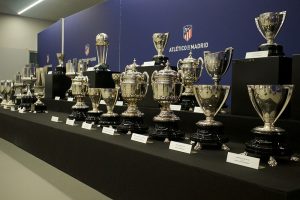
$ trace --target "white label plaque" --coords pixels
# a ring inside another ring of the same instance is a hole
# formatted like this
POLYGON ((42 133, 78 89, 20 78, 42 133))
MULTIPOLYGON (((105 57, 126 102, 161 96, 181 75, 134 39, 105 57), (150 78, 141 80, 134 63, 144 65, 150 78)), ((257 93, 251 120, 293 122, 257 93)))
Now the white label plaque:
POLYGON ((200 107, 194 107, 194 112, 197 113, 204 113, 202 108, 200 107))
POLYGON ((269 52, 267 51, 256 51, 254 52, 247 52, 245 58, 248 59, 255 58, 259 58, 268 57, 269 52))
POLYGON ((73 97, 69 97, 68 96, 67 101, 71 102, 75 99, 73 97))
POLYGON ((55 96, 55 100, 60 100, 60 96, 55 96))
POLYGON ((83 121, 81 128, 89 130, 92 130, 92 124, 84 122, 83 121))
POLYGON ((238 154, 230 152, 228 152, 226 162, 239 165, 246 167, 252 168, 255 169, 259 169, 259 167, 260 159, 258 158, 247 156, 242 154, 238 154))
POLYGON ((59 117, 55 116, 52 116, 51 119, 51 121, 55 122, 59 122, 59 117))
POLYGON ((9 109, 12 111, 16 111, 15 106, 13 106, 9 109))
POLYGON ((74 126, 75 124, 75 119, 72 120, 68 118, 66 120, 66 124, 69 125, 74 126))
POLYGON ((103 127, 102 132, 102 133, 110 135, 115 135, 115 129, 108 127, 103 127))
POLYGON ((131 140, 134 141, 146 144, 149 136, 139 134, 135 133, 133 133, 131 137, 131 140))
POLYGON ((52 74, 52 71, 48 71, 48 74, 52 74))
POLYGON ((170 107, 171 110, 176 111, 180 111, 181 109, 181 105, 177 105, 171 104, 170 107))
POLYGON ((155 61, 146 61, 140 66, 144 67, 149 66, 154 66, 155 65, 155 61))
POLYGON ((100 100, 100 104, 105 105, 106 105, 105 101, 104 100, 100 100))
POLYGON ((182 152, 185 153, 191 154, 192 146, 191 144, 180 143, 180 142, 171 141, 169 147, 169 149, 182 152))
POLYGON ((117 101, 116 104, 116 106, 123 106, 123 101, 117 101))

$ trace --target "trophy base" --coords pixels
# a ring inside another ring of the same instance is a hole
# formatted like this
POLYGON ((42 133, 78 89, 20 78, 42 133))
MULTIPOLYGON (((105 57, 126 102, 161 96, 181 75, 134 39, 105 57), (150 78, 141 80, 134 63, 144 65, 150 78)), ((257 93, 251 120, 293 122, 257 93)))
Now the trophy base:
POLYGON ((155 126, 153 131, 151 132, 150 133, 150 137, 154 139, 167 142, 171 140, 177 141, 185 139, 184 138, 184 133, 179 130, 178 127, 178 120, 174 120, 176 121, 161 121, 163 122, 158 121, 154 121, 155 126))
POLYGON ((37 113, 45 113, 46 109, 47 111, 47 107, 44 103, 40 103, 38 104, 34 104, 34 109, 33 110, 37 113))
POLYGON ((122 116, 122 120, 121 124, 117 127, 117 132, 125 134, 137 133, 140 134, 146 134, 148 129, 143 123, 143 118, 141 117, 132 117, 122 116))
POLYGON ((71 115, 68 116, 68 118, 72 120, 75 119, 75 121, 85 121, 86 119, 86 114, 88 110, 88 108, 72 108, 72 112, 71 115))
POLYGON ((283 47, 282 45, 274 44, 263 44, 259 46, 258 50, 261 51, 268 51, 268 53, 269 51, 268 56, 283 56, 285 55, 283 51, 283 47))
POLYGON ((23 99, 16 97, 14 102, 16 106, 19 106, 21 104, 21 100, 23 99))
POLYGON ((109 67, 109 65, 105 64, 99 64, 95 66, 94 65, 94 70, 97 71, 107 71, 109 67))
POLYGON ((194 107, 198 105, 198 104, 194 95, 184 96, 183 94, 181 97, 181 110, 188 111, 193 111, 194 107))
POLYGON ((25 111, 31 111, 31 107, 33 103, 34 104, 36 101, 37 100, 35 96, 23 96, 21 100, 21 102, 19 106, 19 108, 23 109, 24 107, 25 109, 25 111))
POLYGON ((163 65, 164 66, 167 62, 169 59, 168 57, 162 56, 154 56, 153 59, 154 62, 155 60, 155 65, 163 65))
POLYGON ((84 120, 88 123, 92 123, 95 124, 95 125, 99 123, 100 119, 101 116, 103 112, 101 111, 97 112, 87 112, 86 119, 84 120))
POLYGON ((102 126, 110 126, 114 127, 118 126, 121 122, 120 121, 120 117, 119 115, 113 116, 103 116, 103 114, 100 118, 100 120, 98 124, 102 126))
POLYGON ((197 145, 193 148, 197 150, 204 149, 218 149, 229 150, 228 148, 225 144, 229 141, 228 137, 224 136, 223 128, 224 130, 224 128, 222 123, 216 123, 213 125, 205 125, 197 124, 197 132, 191 134, 190 140, 194 142, 197 142, 197 145), (226 147, 227 147, 227 148, 223 148, 226 147))

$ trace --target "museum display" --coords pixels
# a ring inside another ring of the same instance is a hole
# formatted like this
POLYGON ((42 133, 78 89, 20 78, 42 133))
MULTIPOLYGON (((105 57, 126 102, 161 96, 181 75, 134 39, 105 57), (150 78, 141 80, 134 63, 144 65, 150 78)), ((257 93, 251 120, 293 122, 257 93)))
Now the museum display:
POLYGON ((0 92, 2 97, 1 106, 5 107, 3 106, 6 105, 7 102, 6 97, 7 99, 6 88, 6 82, 5 80, 1 80, 0 85, 0 92))
POLYGON ((139 67, 134 59, 133 63, 125 67, 125 72, 121 73, 120 77, 120 81, 121 93, 123 100, 127 102, 127 107, 126 111, 121 114, 121 124, 117 127, 117 131, 121 133, 128 133, 126 134, 137 133, 142 134, 147 133, 148 127, 144 125, 143 121, 143 117, 144 113, 141 112, 138 108, 137 103, 142 100, 145 96, 147 92, 149 83, 149 76, 147 72, 138 72, 136 68, 139 67))
POLYGON ((88 90, 88 78, 87 76, 83 76, 83 71, 85 67, 84 63, 83 62, 79 62, 79 71, 77 76, 76 77, 72 79, 72 94, 75 98, 76 100, 76 104, 72 106, 72 114, 67 117, 72 120, 75 119, 75 121, 85 121, 87 112, 89 107, 85 104, 85 98, 87 94, 88 90))
POLYGON ((15 92, 14 89, 14 81, 10 80, 6 80, 6 83, 5 88, 7 96, 6 101, 8 102, 4 105, 4 109, 12 109, 10 108, 15 106, 13 99, 14 93, 15 92))
POLYGON ((154 33, 152 37, 153 39, 154 46, 157 52, 157 55, 154 56, 153 59, 155 61, 155 65, 165 65, 168 59, 168 57, 164 56, 163 53, 164 50, 169 38, 169 33, 154 33))
POLYGON ((88 88, 88 95, 91 101, 92 105, 92 110, 89 110, 87 113, 86 119, 84 120, 88 123, 91 123, 95 125, 97 125, 99 123, 100 117, 103 112, 104 111, 99 110, 99 105, 101 97, 101 92, 100 88, 88 88))
POLYGON ((269 56, 284 56, 283 47, 284 46, 275 43, 274 40, 281 28, 285 20, 287 11, 283 11, 281 12, 268 12, 260 14, 259 16, 255 18, 255 22, 258 29, 261 34, 267 41, 266 43, 260 45, 259 48, 260 51, 267 51, 269 52, 269 56))
MULTIPOLYGON (((78 65, 77 60, 74 63, 70 61, 72 60, 67 60, 69 61, 66 64, 66 74, 64 74, 72 80, 73 79, 74 79, 77 74, 77 63, 78 65)), ((67 98, 72 97, 73 97, 72 94, 72 85, 67 91, 65 95, 67 98)))
POLYGON ((118 89, 116 88, 100 88, 101 92, 102 99, 104 100, 106 104, 107 112, 101 115, 99 123, 99 125, 104 126, 108 126, 115 127, 120 124, 120 118, 119 114, 113 112, 114 107, 117 101, 118 95, 118 89))
POLYGON ((47 67, 42 67, 36 68, 36 77, 37 79, 35 83, 34 90, 34 94, 37 98, 37 100, 33 105, 32 111, 36 112, 37 113, 45 113, 47 109, 47 107, 41 100, 41 98, 43 98, 45 94, 45 77, 48 71, 48 67, 46 66, 47 67))
POLYGON ((54 72, 53 73, 53 74, 60 75, 64 75, 66 71, 64 64, 64 53, 56 53, 57 58, 58 62, 58 65, 56 67, 54 72))
POLYGON ((122 93, 120 87, 121 89, 120 84, 120 78, 121 74, 119 73, 112 73, 112 78, 115 84, 115 88, 118 89, 118 96, 117 100, 119 101, 123 101, 121 93, 122 93))
POLYGON ((180 98, 183 91, 183 83, 182 85, 180 74, 174 70, 171 69, 169 61, 167 61, 165 68, 159 71, 155 71, 152 73, 151 80, 153 95, 154 100, 158 102, 161 106, 160 110, 161 110, 159 114, 153 118, 154 124, 155 124, 154 131, 150 132, 150 136, 155 139, 162 140, 168 142, 171 140, 178 140, 183 139, 184 133, 179 130, 178 123, 180 119, 178 116, 176 116, 170 108, 170 104, 178 102, 180 98))
POLYGON ((248 91, 251 102, 253 106, 257 113, 264 123, 264 125, 256 127, 251 131, 254 133, 254 138, 246 143, 246 150, 245 154, 250 154, 260 158, 268 161, 269 166, 273 167, 278 165, 276 159, 282 159, 287 158, 295 161, 299 161, 298 157, 292 155, 290 148, 289 148, 286 140, 287 134, 285 130, 281 128, 274 125, 275 123, 286 108, 291 98, 294 89, 294 85, 248 85, 248 91))
POLYGON ((14 96, 14 103, 17 107, 21 104, 22 94, 24 86, 22 80, 21 81, 22 77, 22 76, 20 72, 17 72, 15 79, 14 87, 15 91, 14 96))
POLYGON ((203 66, 204 60, 200 57, 196 59, 192 57, 192 51, 190 51, 189 56, 186 58, 178 60, 177 65, 177 69, 180 74, 181 74, 182 82, 184 86, 184 90, 181 97, 181 110, 188 110, 192 111, 197 104, 194 93, 193 92, 193 85, 200 77, 202 73, 203 66))
POLYGON ((224 143, 228 143, 228 138, 224 134, 224 127, 223 123, 218 121, 214 120, 214 118, 218 113, 227 99, 230 90, 230 86, 224 85, 194 85, 193 89, 196 98, 199 104, 203 110, 205 116, 205 120, 201 120, 196 123, 197 128, 196 132, 192 133, 190 139, 193 144, 195 143, 194 149, 198 150, 206 148, 211 149, 211 148, 216 149, 221 149, 227 151, 231 149, 224 143))
POLYGON ((106 33, 99 33, 96 37, 96 46, 97 56, 98 64, 93 68, 96 70, 106 71, 109 67, 109 66, 107 63, 107 56, 109 43, 108 36, 106 33))

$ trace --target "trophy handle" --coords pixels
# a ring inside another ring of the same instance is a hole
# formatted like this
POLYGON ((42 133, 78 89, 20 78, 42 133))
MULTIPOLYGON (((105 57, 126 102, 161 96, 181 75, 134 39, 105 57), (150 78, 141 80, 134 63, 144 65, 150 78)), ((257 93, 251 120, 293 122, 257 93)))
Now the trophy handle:
POLYGON ((202 75, 203 68, 204 62, 203 58, 201 57, 199 57, 198 60, 198 64, 199 66, 201 61, 201 66, 198 68, 200 68, 200 72, 198 78, 199 79, 202 75))
POLYGON ((282 14, 282 18, 281 23, 279 27, 277 32, 274 37, 275 38, 279 32, 284 22, 286 17, 286 13, 288 12, 285 11, 281 11, 283 12, 279 12, 280 17, 282 14))
POLYGON ((155 83, 155 75, 159 72, 156 70, 152 73, 151 78, 151 85, 154 81, 155 83))
POLYGON ((227 65, 223 73, 224 74, 226 73, 231 63, 233 52, 234 48, 230 47, 229 47, 225 49, 225 56, 224 60, 227 60, 227 65))
POLYGON ((147 85, 146 88, 144 96, 145 95, 146 95, 148 90, 149 82, 149 76, 147 72, 143 72, 144 77, 144 81, 146 76, 146 81, 147 85))
POLYGON ((214 118, 218 112, 219 112, 223 105, 226 101, 229 94, 230 88, 230 86, 222 86, 222 89, 225 89, 225 94, 223 99, 219 107, 214 114, 214 118))
POLYGON ((294 89, 294 85, 282 85, 283 88, 288 90, 287 96, 284 104, 282 108, 277 116, 274 120, 272 124, 274 125, 275 123, 283 112, 287 106, 290 100, 294 89))
POLYGON ((264 120, 264 119, 261 113, 260 114, 260 110, 255 100, 254 95, 254 85, 247 85, 248 89, 248 95, 249 93, 250 100, 254 108, 258 114, 259 116, 262 120, 263 122, 264 120))
POLYGON ((182 64, 182 59, 179 59, 177 63, 177 70, 180 70, 181 62, 182 64))

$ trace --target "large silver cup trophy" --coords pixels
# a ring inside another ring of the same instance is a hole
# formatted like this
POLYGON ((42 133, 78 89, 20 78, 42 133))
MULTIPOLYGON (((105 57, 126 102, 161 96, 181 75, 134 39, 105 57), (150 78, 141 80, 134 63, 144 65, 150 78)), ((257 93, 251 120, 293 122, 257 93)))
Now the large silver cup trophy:
POLYGON ((92 105, 92 110, 89 110, 87 113, 86 121, 87 123, 91 123, 97 125, 99 123, 101 114, 104 113, 100 110, 99 109, 99 105, 101 97, 101 92, 100 88, 88 88, 88 95, 91 101, 92 105))
POLYGON ((197 132, 191 134, 191 139, 192 143, 197 142, 193 149, 198 150, 204 148, 214 148, 218 149, 229 150, 228 146, 224 143, 228 142, 228 138, 224 136, 223 127, 223 123, 218 121, 214 120, 214 118, 220 110, 225 102, 228 96, 230 90, 230 86, 224 85, 194 85, 193 88, 195 96, 197 100, 203 111, 206 118, 205 120, 201 120, 196 123, 197 127, 197 132))
POLYGON ((190 51, 189 56, 186 58, 178 60, 177 65, 177 69, 181 76, 184 87, 184 92, 182 93, 181 100, 181 110, 193 110, 194 108, 197 104, 193 91, 193 85, 200 77, 202 73, 203 66, 204 60, 200 57, 196 59, 192 57, 192 51, 190 51))
POLYGON ((269 56, 282 56, 284 55, 282 46, 275 43, 274 40, 277 35, 279 32, 285 20, 286 16, 286 11, 281 11, 283 12, 268 12, 260 14, 259 16, 255 18, 255 22, 258 29, 261 34, 267 41, 267 42, 259 46, 259 50, 268 50, 269 52, 269 56))
POLYGON ((159 114, 153 118, 154 124, 155 122, 155 127, 154 131, 150 133, 151 137, 155 139, 163 140, 167 142, 171 140, 179 140, 184 137, 184 133, 181 132, 178 127, 178 123, 180 119, 178 116, 176 116, 170 108, 170 104, 178 102, 181 96, 183 90, 183 86, 181 82, 181 78, 179 73, 171 69, 169 61, 167 61, 165 68, 159 71, 155 71, 152 73, 151 80, 153 95, 154 100, 158 102, 161 106, 161 110, 159 114))
POLYGON ((169 35, 169 33, 154 33, 152 37, 153 39, 154 46, 157 52, 157 56, 156 54, 153 58, 154 62, 155 60, 155 65, 165 65, 168 59, 168 57, 164 56, 163 53, 164 50, 168 41, 169 35))
POLYGON ((46 66, 44 67, 42 67, 36 68, 36 74, 37 80, 35 83, 34 89, 34 93, 37 98, 37 100, 34 104, 33 107, 33 111, 37 113, 45 113, 47 109, 46 105, 41 101, 45 94, 45 81, 46 75, 48 71, 48 67, 46 66))
POLYGON ((211 77, 216 85, 218 85, 222 77, 227 71, 230 65, 232 58, 234 49, 232 47, 228 47, 223 51, 216 52, 204 51, 204 62, 205 68, 207 72, 211 77))
POLYGON ((106 70, 108 69, 107 60, 108 47, 109 45, 108 35, 104 33, 101 33, 96 36, 96 43, 97 57, 98 63, 95 67, 94 65, 95 70, 106 70))
POLYGON ((121 133, 137 133, 144 134, 148 129, 143 123, 143 113, 138 109, 137 104, 139 102, 144 98, 147 93, 149 82, 149 76, 147 72, 142 73, 137 71, 138 66, 135 59, 132 64, 126 66, 125 71, 121 74, 120 79, 121 92, 123 100, 127 101, 127 110, 121 114, 122 120, 121 124, 117 127, 117 131, 121 133))
POLYGON ((255 135, 254 139, 246 143, 246 153, 254 154, 254 155, 263 159, 268 159, 268 164, 271 166, 276 166, 277 164, 276 157, 280 158, 284 157, 288 157, 295 161, 299 161, 299 157, 291 156, 291 152, 285 140, 286 137, 285 130, 281 128, 274 125, 286 108, 291 98, 294 87, 293 85, 248 85, 248 91, 251 102, 254 108, 264 123, 264 126, 255 127, 252 131, 255 135))
POLYGON ((114 127, 120 124, 120 116, 116 113, 113 112, 114 107, 117 101, 118 95, 118 91, 120 91, 116 88, 100 88, 102 98, 106 104, 107 110, 107 112, 101 115, 101 117, 99 123, 102 126, 112 126, 114 127))
POLYGON ((1 105, 2 106, 4 107, 5 106, 7 102, 6 97, 7 99, 6 86, 6 80, 1 80, 0 83, 0 92, 2 96, 2 100, 1 105))
POLYGON ((31 111, 31 107, 34 102, 36 101, 36 98, 33 93, 32 95, 33 86, 37 79, 36 76, 36 68, 33 64, 29 64, 24 67, 24 70, 21 79, 24 85, 26 85, 26 94, 22 96, 21 103, 19 106, 20 109, 24 111, 31 111))

